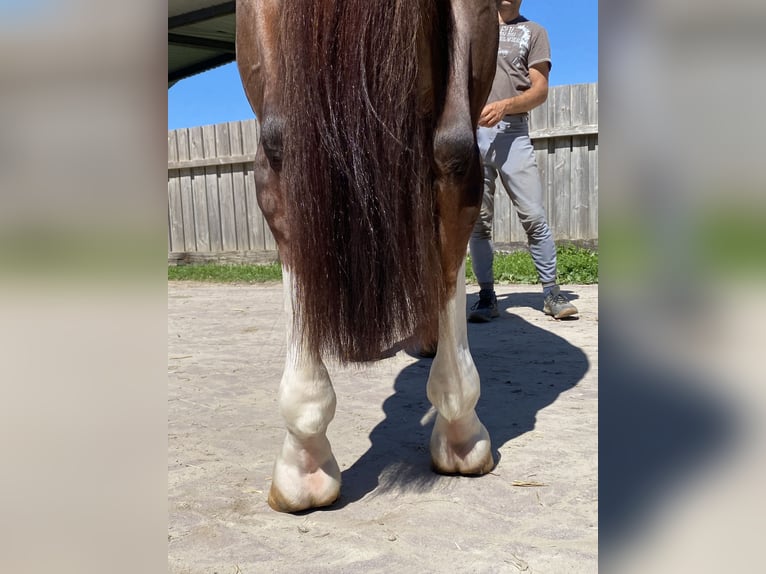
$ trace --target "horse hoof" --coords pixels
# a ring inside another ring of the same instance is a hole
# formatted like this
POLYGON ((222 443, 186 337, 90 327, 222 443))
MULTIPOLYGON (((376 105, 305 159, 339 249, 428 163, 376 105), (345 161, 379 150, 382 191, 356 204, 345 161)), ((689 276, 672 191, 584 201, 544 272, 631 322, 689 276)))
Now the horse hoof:
POLYGON ((275 511, 287 513, 294 513, 313 508, 319 508, 331 505, 338 500, 340 492, 328 493, 321 497, 316 497, 311 495, 296 497, 286 497, 276 486, 272 485, 269 492, 268 501, 269 506, 275 511))
POLYGON ((432 457, 431 465, 434 472, 445 475, 478 476, 484 475, 492 471, 495 466, 495 462, 490 451, 481 459, 477 462, 472 460, 452 460, 446 463, 432 457))
POLYGON ((285 464, 279 459, 275 466, 268 501, 269 506, 276 511, 290 513, 332 505, 340 496, 340 471, 333 456, 322 466, 310 472, 302 471, 297 467, 285 464))
POLYGON ((438 414, 431 438, 430 447, 432 468, 438 473, 452 475, 460 475, 473 476, 486 474, 494 468, 495 462, 492 455, 489 435, 486 429, 475 414, 472 413, 462 421, 447 422, 442 416, 438 414))

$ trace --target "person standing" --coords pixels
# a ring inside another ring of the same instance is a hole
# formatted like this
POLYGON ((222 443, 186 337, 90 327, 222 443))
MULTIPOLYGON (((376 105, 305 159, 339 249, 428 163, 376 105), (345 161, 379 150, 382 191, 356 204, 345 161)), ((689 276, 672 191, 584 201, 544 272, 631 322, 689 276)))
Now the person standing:
POLYGON ((550 47, 546 29, 520 15, 521 0, 498 0, 499 42, 495 79, 489 97, 478 122, 477 139, 484 171, 484 191, 481 210, 469 242, 473 270, 480 287, 479 300, 471 309, 467 320, 474 322, 488 322, 499 315, 494 287, 492 231, 495 183, 498 174, 515 207, 528 239, 529 250, 543 288, 543 312, 557 319, 576 315, 579 311, 561 292, 557 280, 556 248, 543 205, 543 191, 528 127, 528 112, 546 101, 548 93, 548 78, 551 66, 550 47))

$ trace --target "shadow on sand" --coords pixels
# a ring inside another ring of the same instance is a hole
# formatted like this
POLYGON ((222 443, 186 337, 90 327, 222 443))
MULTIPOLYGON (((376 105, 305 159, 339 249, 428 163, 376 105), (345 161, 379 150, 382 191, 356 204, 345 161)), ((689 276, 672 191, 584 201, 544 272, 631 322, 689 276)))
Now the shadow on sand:
MULTIPOLYGON (((629 344, 622 340, 613 322, 599 324, 600 357, 599 376, 599 536, 601 557, 608 562, 635 533, 651 525, 651 519, 671 492, 732 446, 741 432, 734 408, 708 393, 685 371, 658 364, 649 357, 637 356, 629 344)), ((537 413, 581 381, 589 367, 585 353, 562 338, 534 326, 512 313, 514 308, 527 307, 543 311, 539 290, 498 297, 500 317, 488 324, 468 324, 469 343, 481 378, 482 393, 476 410, 491 436, 495 461, 499 462, 498 448, 535 428, 537 413)), ((432 424, 422 425, 420 420, 430 406, 424 391, 432 359, 421 359, 397 375, 394 394, 384 402, 385 419, 370 432, 371 447, 344 473, 341 500, 326 510, 338 510, 376 491, 428 492, 441 477, 430 470, 428 445, 432 424)), ((474 304, 476 296, 469 296, 467 306, 474 304)), ((566 293, 574 301, 577 295, 566 293)))
MULTIPOLYGON (((477 413, 489 432, 492 442, 494 459, 499 462, 498 447, 535 428, 537 412, 554 402, 561 393, 577 385, 588 369, 588 360, 583 352, 562 338, 530 324, 512 313, 512 307, 526 306, 542 310, 542 300, 540 291, 498 296, 499 318, 487 324, 468 324, 469 341, 482 384, 477 413)), ((428 491, 441 477, 431 471, 428 447, 433 421, 423 425, 420 420, 430 407, 426 394, 426 384, 432 360, 420 358, 418 362, 404 369, 397 377, 394 387, 395 393, 383 403, 386 418, 370 432, 371 446, 353 465, 342 473, 343 486, 340 500, 329 509, 338 509, 355 502, 374 491, 428 491)), ((468 306, 472 305, 476 297, 469 297, 468 306)))

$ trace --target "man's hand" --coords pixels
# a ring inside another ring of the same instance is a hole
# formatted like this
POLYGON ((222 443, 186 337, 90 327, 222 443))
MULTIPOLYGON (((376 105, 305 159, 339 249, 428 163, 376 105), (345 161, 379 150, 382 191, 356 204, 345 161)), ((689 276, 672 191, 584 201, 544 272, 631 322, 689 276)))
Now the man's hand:
POLYGON ((528 112, 547 100, 549 65, 546 61, 535 65, 529 68, 529 75, 532 86, 527 90, 510 98, 496 101, 486 105, 481 112, 478 125, 482 127, 491 127, 497 124, 506 115, 522 114, 528 112))
POLYGON ((497 124, 506 115, 505 108, 505 100, 501 100, 486 105, 482 111, 479 120, 478 125, 482 127, 491 127, 497 124))

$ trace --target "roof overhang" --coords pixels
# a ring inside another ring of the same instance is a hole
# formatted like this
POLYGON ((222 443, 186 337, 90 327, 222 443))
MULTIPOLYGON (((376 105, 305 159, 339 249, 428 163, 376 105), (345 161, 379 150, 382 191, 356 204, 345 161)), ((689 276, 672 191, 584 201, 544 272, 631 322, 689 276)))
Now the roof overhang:
POLYGON ((235 60, 235 1, 207 0, 168 0, 168 88, 180 80, 226 64, 235 60))

